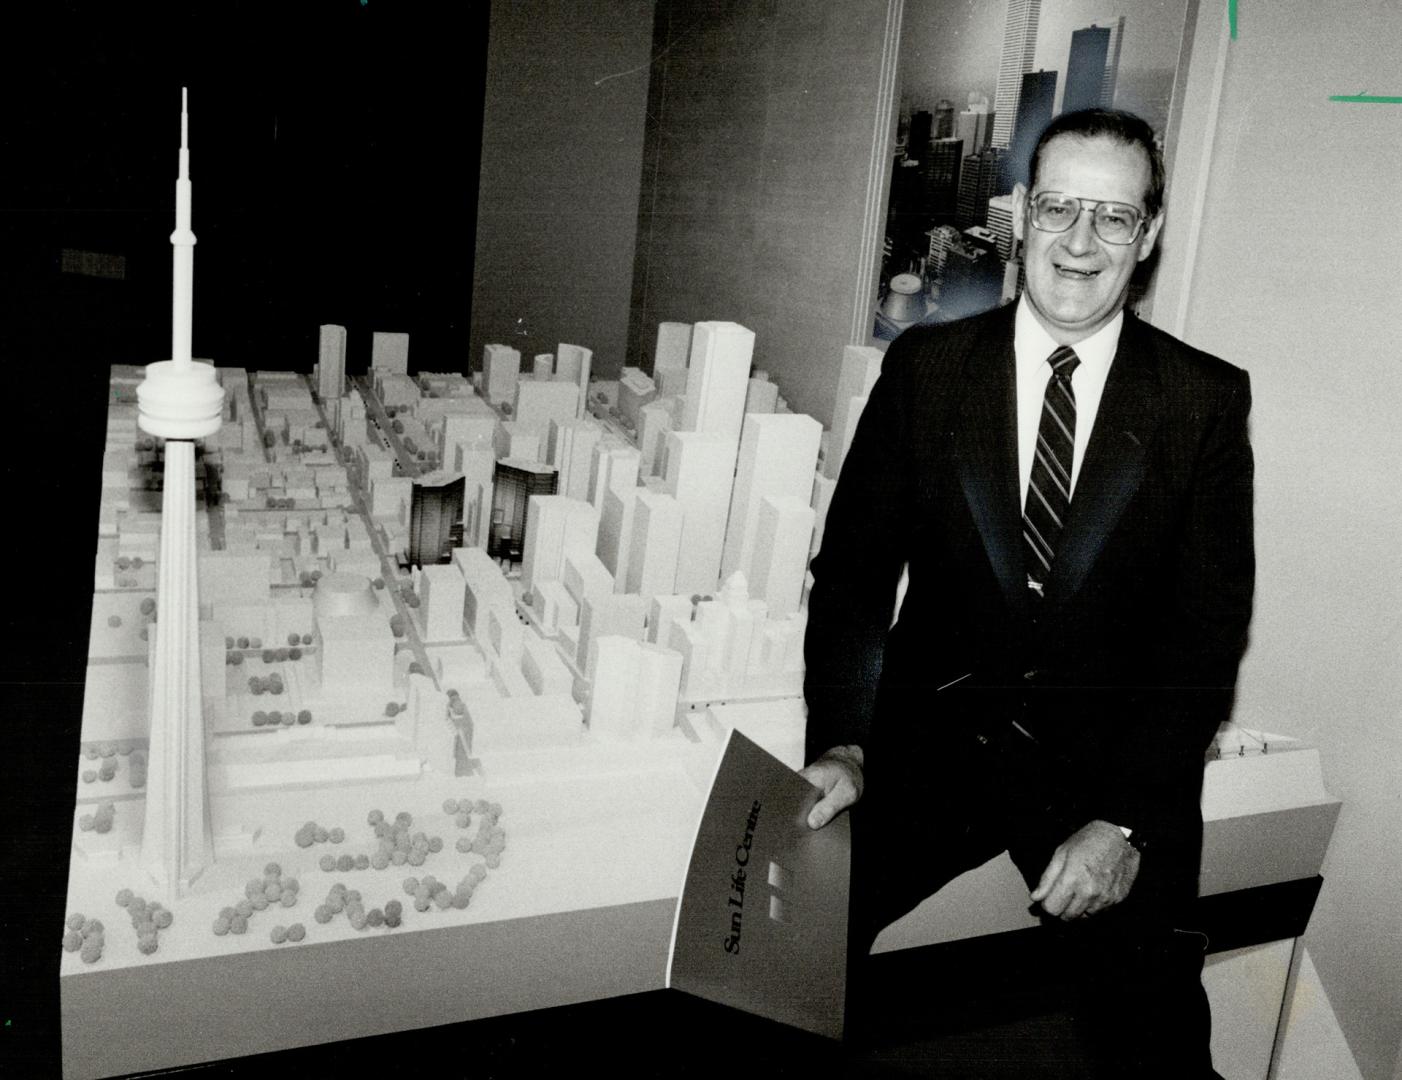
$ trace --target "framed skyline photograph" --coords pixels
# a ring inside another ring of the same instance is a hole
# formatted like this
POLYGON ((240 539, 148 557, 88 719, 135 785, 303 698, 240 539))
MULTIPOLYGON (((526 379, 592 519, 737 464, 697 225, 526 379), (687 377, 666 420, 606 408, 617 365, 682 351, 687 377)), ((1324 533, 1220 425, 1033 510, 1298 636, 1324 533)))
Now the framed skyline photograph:
MULTIPOLYGON (((913 324, 949 322, 1016 299, 1024 278, 1018 243, 1013 236, 1013 190, 1026 181, 1032 150, 1045 125, 1062 112, 1091 107, 1111 107, 1137 113, 1150 123, 1171 167, 1197 5, 1191 0, 1010 0, 1000 4, 972 5, 952 0, 905 5, 896 84, 897 121, 872 335, 888 341, 913 324)), ((1142 313, 1155 257, 1142 265, 1131 287, 1130 307, 1142 313)))

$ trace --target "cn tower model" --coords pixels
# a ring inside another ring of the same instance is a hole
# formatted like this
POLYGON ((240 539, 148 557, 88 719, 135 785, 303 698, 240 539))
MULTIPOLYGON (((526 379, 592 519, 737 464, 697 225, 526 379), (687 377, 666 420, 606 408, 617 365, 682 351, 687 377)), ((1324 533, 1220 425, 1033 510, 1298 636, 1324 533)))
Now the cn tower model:
POLYGON ((176 227, 171 236, 173 251, 172 360, 150 363, 138 388, 139 427, 164 441, 164 472, 154 653, 149 674, 149 764, 140 862, 166 899, 177 898, 214 859, 207 799, 199 652, 194 439, 209 436, 220 428, 223 394, 212 366, 191 361, 193 246, 186 90, 182 90, 181 139, 176 197, 176 227))

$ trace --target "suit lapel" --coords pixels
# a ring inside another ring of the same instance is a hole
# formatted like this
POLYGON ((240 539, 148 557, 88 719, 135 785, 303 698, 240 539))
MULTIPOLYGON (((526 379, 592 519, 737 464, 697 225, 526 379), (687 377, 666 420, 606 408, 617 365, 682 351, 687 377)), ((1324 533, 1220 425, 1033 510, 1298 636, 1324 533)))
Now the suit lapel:
POLYGON ((1069 598, 1080 588, 1145 474, 1145 453, 1159 422, 1161 390, 1141 322, 1127 313, 1115 357, 1106 384, 1067 519, 1044 591, 1048 600, 1069 598))
POLYGON ((953 435, 959 481, 990 562, 1005 597, 1013 605, 1025 604, 1027 590, 1022 548, 1021 515, 1018 487, 1013 315, 1016 305, 1007 305, 1007 317, 994 323, 984 339, 976 342, 968 352, 961 381, 964 390, 953 435))

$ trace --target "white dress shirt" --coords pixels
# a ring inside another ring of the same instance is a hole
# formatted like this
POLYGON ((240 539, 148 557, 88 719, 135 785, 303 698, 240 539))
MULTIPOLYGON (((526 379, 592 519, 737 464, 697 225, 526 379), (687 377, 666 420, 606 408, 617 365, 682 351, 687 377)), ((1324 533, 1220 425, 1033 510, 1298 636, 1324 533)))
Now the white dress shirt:
MULTIPOLYGON (((1019 301, 1015 321, 1016 386, 1020 506, 1025 505, 1046 388, 1052 373, 1048 358, 1059 347, 1033 314, 1025 295, 1019 301)), ((1070 378, 1076 402, 1076 423, 1073 461, 1071 468, 1071 491, 1073 496, 1107 377, 1116 351, 1124 317, 1122 310, 1106 325, 1073 346, 1081 362, 1070 378)))

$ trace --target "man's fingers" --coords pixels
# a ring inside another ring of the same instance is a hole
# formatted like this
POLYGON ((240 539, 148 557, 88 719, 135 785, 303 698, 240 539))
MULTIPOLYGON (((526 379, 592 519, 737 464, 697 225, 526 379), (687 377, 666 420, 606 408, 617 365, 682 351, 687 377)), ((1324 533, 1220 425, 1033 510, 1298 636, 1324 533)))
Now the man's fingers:
POLYGON ((823 792, 823 796, 811 809, 807 819, 810 829, 820 829, 841 812, 857 802, 861 793, 860 758, 853 760, 834 751, 805 766, 798 774, 823 792))
POLYGON ((1031 895, 1031 899, 1034 903, 1043 901, 1051 891, 1056 881, 1061 874, 1066 862, 1066 854, 1063 848, 1059 846, 1054 852, 1036 888, 1031 895))
POLYGON ((1067 920, 1078 918, 1088 913, 1093 901, 1094 897, 1078 890, 1073 891, 1068 902, 1060 913, 1060 917, 1067 920))
POLYGON ((808 817, 808 826, 813 829, 822 828, 840 812, 853 804, 856 800, 856 789, 849 781, 839 780, 812 808, 808 817))
POLYGON ((1056 880, 1042 903, 1043 910, 1054 916, 1069 917, 1068 913, 1076 900, 1077 895, 1073 880, 1068 874, 1063 873, 1056 880))

